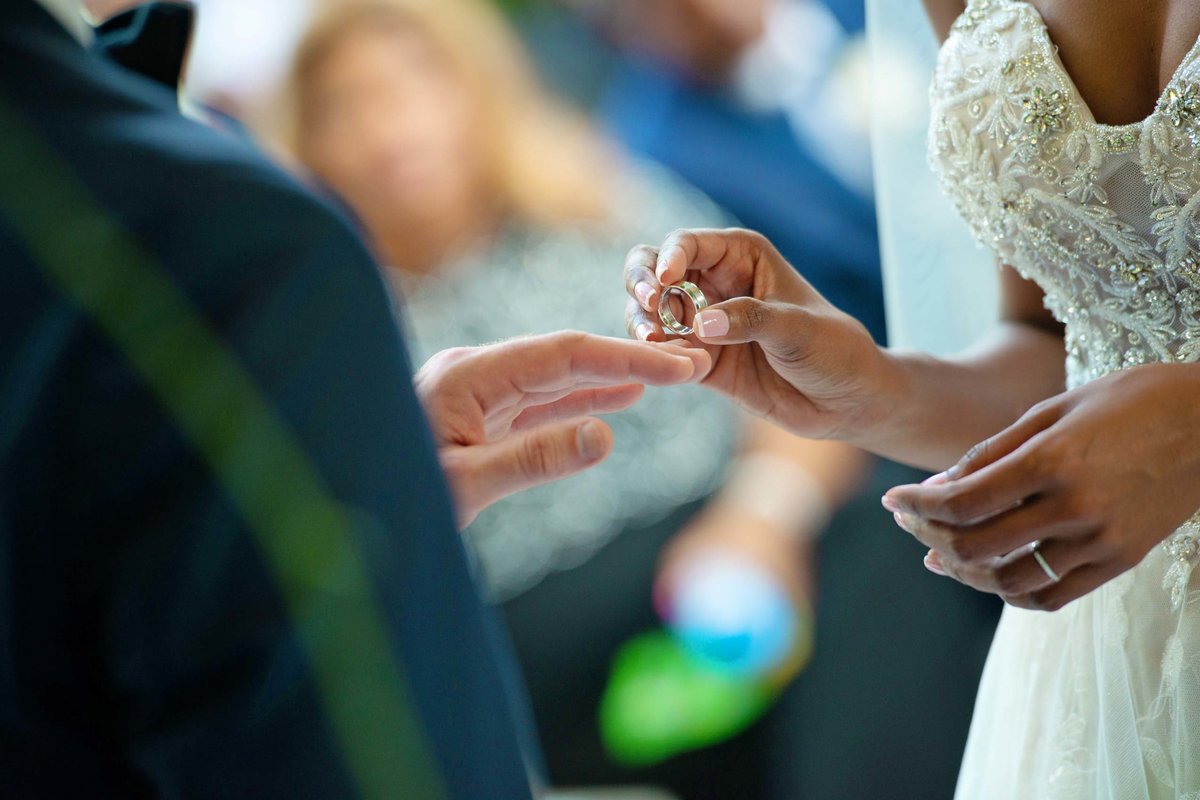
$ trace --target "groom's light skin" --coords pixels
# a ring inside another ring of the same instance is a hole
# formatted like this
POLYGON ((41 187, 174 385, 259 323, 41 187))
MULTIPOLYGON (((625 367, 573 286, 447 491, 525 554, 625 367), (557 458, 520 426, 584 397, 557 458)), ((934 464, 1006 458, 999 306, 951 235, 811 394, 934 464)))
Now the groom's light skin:
POLYGON ((601 462, 613 448, 612 430, 591 414, 616 412, 632 405, 642 397, 642 385, 672 385, 703 378, 711 363, 703 351, 670 345, 654 345, 573 332, 562 332, 482 347, 453 349, 436 355, 417 373, 416 387, 434 433, 440 459, 455 498, 460 525, 468 525, 481 510, 505 496, 577 473, 601 462))

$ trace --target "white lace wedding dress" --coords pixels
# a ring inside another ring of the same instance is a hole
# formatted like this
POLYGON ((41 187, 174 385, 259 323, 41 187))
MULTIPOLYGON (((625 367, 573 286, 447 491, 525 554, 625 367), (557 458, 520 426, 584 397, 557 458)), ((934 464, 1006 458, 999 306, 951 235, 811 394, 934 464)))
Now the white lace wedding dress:
MULTIPOLYGON (((1045 291, 1047 305, 1065 326, 1068 384, 1076 386, 1113 371, 1145 363, 1200 360, 1200 42, 1187 55, 1148 119, 1128 126, 1098 125, 1065 69, 1036 8, 1019 0, 972 0, 941 50, 931 92, 933 112, 929 157, 946 190, 978 238, 1045 291)), ((1173 534, 1134 569, 1052 615, 1006 608, 983 677, 958 790, 960 800, 1059 798, 1130 800, 1173 798, 1200 800, 1200 588, 1192 570, 1200 559, 1200 526, 1193 522, 1173 534)))

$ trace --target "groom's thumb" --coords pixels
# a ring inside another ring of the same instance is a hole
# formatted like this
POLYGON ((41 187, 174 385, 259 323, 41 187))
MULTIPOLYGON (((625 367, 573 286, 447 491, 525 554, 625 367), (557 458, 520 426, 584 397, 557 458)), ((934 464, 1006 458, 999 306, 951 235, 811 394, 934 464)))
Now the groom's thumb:
POLYGON ((442 465, 455 494, 461 526, 466 527, 480 511, 501 499, 521 491, 562 479, 594 466, 607 457, 614 446, 612 429, 599 419, 585 418, 567 422, 544 425, 525 432, 514 433, 499 441, 471 446, 448 448, 442 455, 442 465))
POLYGON ((804 333, 803 319, 807 314, 795 305, 766 302, 751 298, 737 298, 706 309, 696 316, 694 325, 697 337, 705 343, 722 345, 756 342, 769 352, 783 351, 794 352, 804 333))

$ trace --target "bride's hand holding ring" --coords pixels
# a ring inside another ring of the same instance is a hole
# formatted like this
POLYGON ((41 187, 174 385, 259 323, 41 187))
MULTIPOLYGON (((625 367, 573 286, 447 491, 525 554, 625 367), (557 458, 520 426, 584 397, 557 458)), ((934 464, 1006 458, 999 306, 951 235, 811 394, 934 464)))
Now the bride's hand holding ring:
POLYGON ((683 281, 697 285, 709 305, 697 314, 686 301, 671 310, 684 328, 694 328, 688 343, 707 349, 714 365, 703 383, 730 396, 748 410, 804 437, 858 440, 887 416, 886 394, 898 378, 886 352, 877 346, 861 323, 835 308, 798 274, 763 236, 746 230, 677 230, 660 246, 639 246, 629 254, 624 272, 628 295, 626 322, 631 337, 659 342, 667 338, 658 309, 662 291, 683 281))

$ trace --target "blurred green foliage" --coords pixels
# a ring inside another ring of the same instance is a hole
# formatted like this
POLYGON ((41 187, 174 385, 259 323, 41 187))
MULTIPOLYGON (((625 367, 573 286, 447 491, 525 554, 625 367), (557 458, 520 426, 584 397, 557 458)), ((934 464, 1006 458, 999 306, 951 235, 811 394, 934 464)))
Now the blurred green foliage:
POLYGON ((497 5, 510 15, 524 14, 546 8, 547 5, 546 0, 491 0, 497 5))

